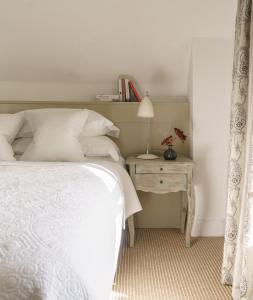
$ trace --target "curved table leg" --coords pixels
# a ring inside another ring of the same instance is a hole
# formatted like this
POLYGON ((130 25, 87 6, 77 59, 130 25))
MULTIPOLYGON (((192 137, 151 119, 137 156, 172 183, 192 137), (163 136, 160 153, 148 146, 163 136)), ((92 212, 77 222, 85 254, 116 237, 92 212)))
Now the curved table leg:
POLYGON ((188 173, 188 182, 187 189, 188 207, 187 219, 186 232, 186 247, 190 247, 191 245, 191 233, 194 220, 195 212, 195 198, 193 180, 193 172, 192 168, 189 168, 188 173))
POLYGON ((180 225, 181 233, 185 233, 186 216, 187 212, 187 200, 186 196, 184 192, 181 192, 181 208, 180 221, 180 225))

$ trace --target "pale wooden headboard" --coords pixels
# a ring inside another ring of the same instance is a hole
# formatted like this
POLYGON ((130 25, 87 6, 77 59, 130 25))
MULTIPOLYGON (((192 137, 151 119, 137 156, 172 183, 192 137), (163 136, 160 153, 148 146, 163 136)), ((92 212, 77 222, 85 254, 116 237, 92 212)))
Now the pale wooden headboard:
MULTIPOLYGON (((146 139, 146 121, 136 116, 137 113, 138 103, 133 102, 129 103, 125 102, 101 102, 95 101, 91 102, 81 101, 83 102, 51 101, 0 101, 0 113, 13 113, 28 109, 51 108, 85 108, 96 111, 114 122, 121 130, 120 139, 113 139, 119 146, 122 154, 125 156, 145 151, 146 139)), ((161 149, 160 145, 162 138, 169 134, 175 126, 181 129, 188 135, 189 133, 189 104, 186 102, 153 102, 154 106, 155 116, 152 120, 151 145, 153 149, 161 149)), ((178 152, 186 155, 189 154, 189 140, 185 143, 176 145, 178 152)))

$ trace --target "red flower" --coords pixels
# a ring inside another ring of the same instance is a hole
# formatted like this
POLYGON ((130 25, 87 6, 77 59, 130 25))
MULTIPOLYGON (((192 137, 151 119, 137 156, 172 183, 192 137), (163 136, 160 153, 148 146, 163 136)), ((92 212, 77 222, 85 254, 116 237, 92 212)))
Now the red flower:
POLYGON ((177 128, 174 128, 174 130, 177 136, 181 141, 181 142, 185 143, 183 142, 186 141, 187 136, 185 135, 183 131, 177 128))
POLYGON ((170 135, 170 136, 165 138, 162 142, 161 145, 173 145, 174 140, 175 142, 175 137, 174 139, 172 135, 170 135))

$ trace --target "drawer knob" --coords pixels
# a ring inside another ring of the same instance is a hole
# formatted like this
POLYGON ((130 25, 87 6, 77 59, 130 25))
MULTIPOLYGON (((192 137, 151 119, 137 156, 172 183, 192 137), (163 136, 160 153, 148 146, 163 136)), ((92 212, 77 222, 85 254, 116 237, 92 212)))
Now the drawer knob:
POLYGON ((160 167, 160 171, 163 171, 163 169, 164 168, 160 167))
POLYGON ((163 180, 160 180, 160 184, 163 184, 163 180))

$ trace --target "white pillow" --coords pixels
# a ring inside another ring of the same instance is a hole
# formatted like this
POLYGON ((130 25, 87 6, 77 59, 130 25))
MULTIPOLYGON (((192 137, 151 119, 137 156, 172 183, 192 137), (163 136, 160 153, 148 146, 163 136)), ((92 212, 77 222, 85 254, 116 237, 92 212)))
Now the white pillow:
MULTIPOLYGON (((100 156, 104 157, 109 156, 116 161, 118 161, 120 156, 120 151, 118 147, 109 137, 103 136, 100 136, 96 137, 81 137, 80 140, 81 145, 83 154, 87 156, 100 156)), ((17 138, 19 139, 15 139, 12 145, 13 149, 15 155, 22 155, 25 151, 33 139, 31 138, 17 138)))
POLYGON ((99 136, 108 135, 119 138, 120 131, 112 122, 100 114, 94 111, 88 110, 89 115, 88 118, 87 122, 82 133, 82 136, 99 136))
POLYGON ((27 119, 31 128, 35 128, 33 141, 28 147, 20 159, 22 160, 35 161, 83 161, 84 157, 81 145, 79 139, 81 133, 88 116, 85 110, 76 111, 66 114, 62 114, 47 116, 46 120, 36 119, 36 115, 30 115, 27 119))
POLYGON ((0 134, 5 136, 8 142, 8 143, 12 143, 17 134, 24 122, 24 119, 22 115, 16 114, 0 114, 0 134))
POLYGON ((13 150, 11 146, 8 142, 6 137, 4 135, 0 134, 0 161, 12 161, 17 160, 14 157, 14 155, 13 150))
POLYGON ((17 138, 24 137, 33 137, 34 131, 38 130, 38 126, 46 122, 48 119, 57 118, 58 116, 63 117, 63 116, 67 117, 71 115, 74 112, 83 111, 80 109, 67 109, 63 108, 59 109, 55 108, 50 108, 48 109, 37 109, 21 111, 22 112, 17 113, 17 115, 23 116, 24 120, 25 120, 24 124, 21 129, 17 134, 17 138))
POLYGON ((113 160, 118 161, 120 156, 120 152, 118 146, 109 138, 105 136, 98 136, 96 137, 81 137, 81 142, 83 153, 87 156, 111 156, 113 160))
MULTIPOLYGON (((110 135, 115 137, 119 137, 120 130, 109 120, 100 114, 94 111, 85 109, 88 114, 88 119, 83 129, 82 136, 93 136, 110 135)), ((47 119, 53 116, 62 115, 68 115, 74 112, 81 111, 81 109, 55 108, 51 108, 47 109, 41 109, 27 110, 17 113, 22 116, 26 119, 24 126, 21 129, 17 136, 18 137, 33 137, 34 128, 28 123, 27 119, 33 116, 39 121, 37 122, 43 122, 47 119)))

